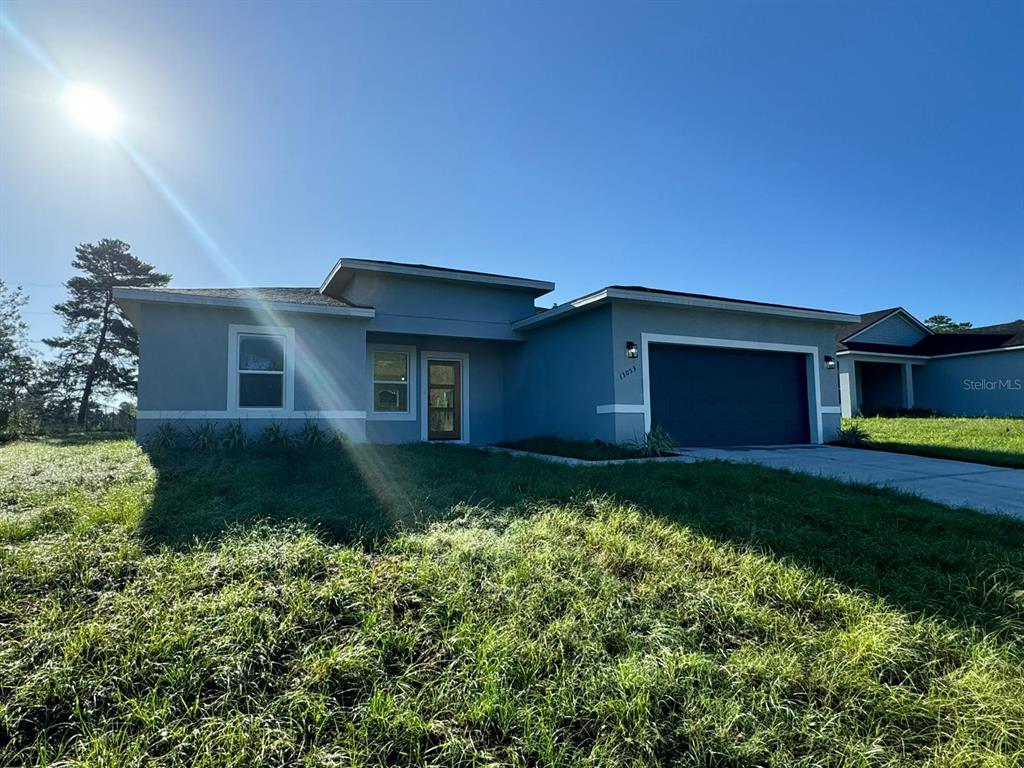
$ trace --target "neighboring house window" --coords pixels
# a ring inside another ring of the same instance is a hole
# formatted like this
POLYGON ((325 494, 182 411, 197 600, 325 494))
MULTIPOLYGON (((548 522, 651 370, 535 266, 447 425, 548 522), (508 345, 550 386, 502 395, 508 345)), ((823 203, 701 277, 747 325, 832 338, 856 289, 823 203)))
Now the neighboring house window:
POLYGON ((289 411, 293 410, 294 390, 294 330, 290 328, 231 324, 229 328, 229 351, 228 410, 265 409, 269 411, 289 411))
POLYGON ((259 407, 280 408, 284 406, 285 374, 285 351, 286 341, 285 336, 256 334, 240 334, 238 340, 238 368, 239 372, 238 397, 239 407, 259 407))
POLYGON ((375 351, 372 356, 373 378, 373 411, 377 413, 409 413, 409 353, 402 351, 375 351))

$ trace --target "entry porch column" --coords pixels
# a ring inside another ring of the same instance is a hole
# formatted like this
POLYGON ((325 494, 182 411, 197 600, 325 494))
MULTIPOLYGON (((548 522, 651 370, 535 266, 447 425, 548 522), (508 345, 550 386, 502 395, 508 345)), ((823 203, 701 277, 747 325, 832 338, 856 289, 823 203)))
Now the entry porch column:
POLYGON ((902 363, 902 370, 903 400, 903 407, 909 409, 914 407, 913 369, 911 363, 902 363))

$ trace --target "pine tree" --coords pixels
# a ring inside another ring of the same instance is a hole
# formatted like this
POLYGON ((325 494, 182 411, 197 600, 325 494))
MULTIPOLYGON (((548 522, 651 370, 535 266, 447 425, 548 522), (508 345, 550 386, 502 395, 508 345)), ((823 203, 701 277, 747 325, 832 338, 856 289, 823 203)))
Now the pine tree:
POLYGON ((952 318, 946 315, 933 315, 925 320, 924 324, 933 331, 937 333, 954 333, 968 330, 972 327, 972 323, 968 321, 962 322, 953 321, 952 318))
POLYGON ((21 397, 26 391, 32 378, 34 367, 34 356, 28 344, 27 335, 27 325, 22 317, 21 310, 28 300, 20 287, 9 289, 0 278, 0 427, 8 420, 11 414, 18 410, 21 397))
POLYGON ((59 378, 69 386, 79 381, 81 389, 76 421, 80 426, 85 424, 95 394, 134 393, 136 385, 135 371, 138 352, 138 338, 136 332, 113 300, 113 288, 117 286, 136 287, 164 286, 170 281, 170 275, 154 271, 154 267, 138 259, 130 253, 130 246, 123 241, 104 239, 97 244, 82 244, 76 247, 73 266, 85 274, 70 278, 66 284, 70 295, 67 301, 58 304, 53 308, 64 320, 64 336, 43 340, 46 344, 61 351, 60 364, 63 369, 59 378))

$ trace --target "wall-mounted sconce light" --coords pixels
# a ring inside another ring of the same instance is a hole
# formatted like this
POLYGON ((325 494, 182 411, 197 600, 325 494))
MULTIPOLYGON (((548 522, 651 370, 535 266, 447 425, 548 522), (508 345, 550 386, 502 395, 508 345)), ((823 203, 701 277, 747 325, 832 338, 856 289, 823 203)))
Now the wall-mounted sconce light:
POLYGON ((629 359, 636 359, 638 356, 638 348, 636 343, 632 341, 626 341, 626 357, 629 359))
POLYGON ((837 366, 835 358, 826 354, 824 357, 824 362, 826 369, 830 370, 834 370, 837 366))

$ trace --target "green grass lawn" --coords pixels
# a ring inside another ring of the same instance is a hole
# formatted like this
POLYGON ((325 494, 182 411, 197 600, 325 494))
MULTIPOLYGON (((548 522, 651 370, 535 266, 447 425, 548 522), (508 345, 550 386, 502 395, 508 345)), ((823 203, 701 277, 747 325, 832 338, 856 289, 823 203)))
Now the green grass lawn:
POLYGON ((641 451, 626 445, 621 445, 599 441, 586 442, 553 437, 535 437, 512 442, 500 443, 500 447, 549 455, 582 459, 592 461, 634 459, 644 457, 641 451))
POLYGON ((128 441, 39 442, 0 445, 0 764, 257 766, 513 765, 518 766, 1020 766, 1024 760, 1024 524, 894 494, 755 467, 719 463, 573 467, 449 447, 420 445, 279 452, 145 454, 128 441))
POLYGON ((870 448, 1018 468, 1024 468, 1024 418, 969 418, 937 417, 909 418, 867 417, 842 420, 844 424, 856 424, 865 430, 871 439, 870 448))

